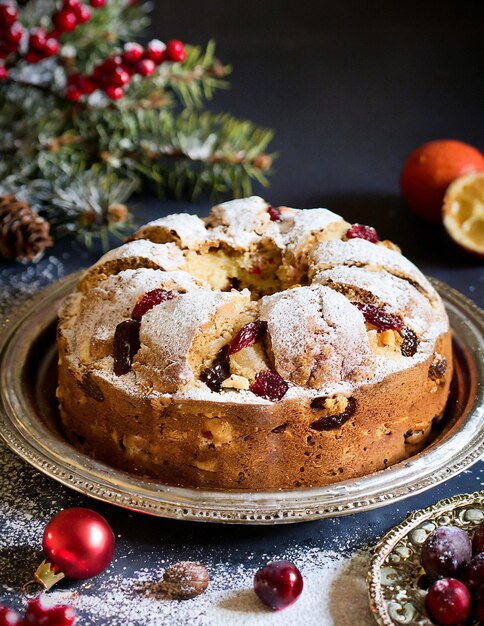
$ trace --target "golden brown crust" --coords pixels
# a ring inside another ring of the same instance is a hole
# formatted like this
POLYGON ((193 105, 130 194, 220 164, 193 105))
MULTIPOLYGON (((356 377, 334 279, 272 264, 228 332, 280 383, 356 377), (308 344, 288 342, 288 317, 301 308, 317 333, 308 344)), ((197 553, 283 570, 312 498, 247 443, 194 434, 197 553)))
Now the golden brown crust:
POLYGON ((433 422, 441 417, 446 403, 452 372, 451 334, 447 333, 437 340, 436 352, 446 358, 448 364, 444 375, 436 382, 429 373, 434 356, 411 368, 392 374, 379 383, 360 387, 353 395, 357 404, 355 414, 338 429, 320 432, 310 427, 318 419, 321 412, 310 408, 310 401, 289 400, 265 405, 252 405, 167 398, 161 401, 149 396, 137 397, 113 387, 109 381, 94 373, 83 382, 64 359, 65 345, 61 338, 59 345, 61 358, 59 396, 63 424, 69 439, 95 457, 121 469, 155 477, 169 484, 214 489, 270 490, 324 485, 360 476, 383 469, 420 451, 427 442, 433 422))

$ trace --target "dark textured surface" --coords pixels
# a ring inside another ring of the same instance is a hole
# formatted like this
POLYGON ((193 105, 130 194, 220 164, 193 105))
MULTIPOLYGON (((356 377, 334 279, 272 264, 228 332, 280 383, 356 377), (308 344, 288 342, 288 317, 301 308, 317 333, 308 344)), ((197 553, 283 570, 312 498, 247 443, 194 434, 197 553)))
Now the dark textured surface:
MULTIPOLYGON (((274 150, 280 152, 270 190, 262 193, 274 203, 303 207, 325 206, 343 214, 347 219, 373 224, 382 236, 400 243, 405 253, 427 273, 449 283, 482 306, 484 302, 484 274, 478 261, 456 250, 439 227, 425 225, 410 214, 399 197, 398 178, 405 156, 421 142, 440 137, 456 137, 484 149, 483 99, 484 91, 483 2, 427 2, 423 3, 339 2, 251 2, 214 0, 207 3, 186 0, 182 3, 157 3, 154 33, 161 38, 178 37, 194 43, 205 43, 212 36, 217 39, 220 58, 235 65, 231 91, 219 94, 212 106, 275 128, 274 150)), ((127 565, 129 573, 150 563, 156 545, 171 561, 184 558, 218 559, 235 567, 248 555, 282 554, 293 545, 349 550, 375 542, 376 538, 412 511, 447 496, 482 489, 482 464, 423 494, 372 512, 339 519, 268 528, 246 527, 238 528, 161 520, 134 514, 82 498, 24 466, 21 488, 27 492, 29 483, 36 487, 30 495, 33 511, 46 510, 54 500, 58 509, 75 504, 90 506, 106 515, 121 538, 115 572, 127 565)), ((0 266, 0 281, 3 306, 12 304, 18 297, 95 260, 100 250, 84 251, 77 244, 63 243, 33 269, 13 264, 0 266)), ((139 221, 175 211, 196 210, 188 204, 164 203, 147 199, 139 221)), ((30 564, 29 551, 19 545, 10 545, 10 557, 30 564)), ((0 575, 0 586, 7 598, 17 598, 18 588, 0 575)), ((2 445, 0 455, 10 455, 2 445)), ((199 210, 206 214, 207 202, 199 210)), ((97 626, 111 623, 100 620, 97 626)))

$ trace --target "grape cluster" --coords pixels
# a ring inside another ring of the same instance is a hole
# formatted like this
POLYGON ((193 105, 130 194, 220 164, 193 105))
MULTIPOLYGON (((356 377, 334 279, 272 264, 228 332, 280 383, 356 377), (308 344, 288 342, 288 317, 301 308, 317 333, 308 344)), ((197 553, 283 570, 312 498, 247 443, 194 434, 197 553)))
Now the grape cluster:
POLYGON ((426 609, 433 621, 441 626, 457 626, 463 623, 473 615, 480 622, 484 622, 484 522, 475 532, 472 540, 465 530, 452 526, 442 526, 433 531, 428 537, 422 547, 421 559, 422 565, 427 575, 433 582, 426 597, 426 609))

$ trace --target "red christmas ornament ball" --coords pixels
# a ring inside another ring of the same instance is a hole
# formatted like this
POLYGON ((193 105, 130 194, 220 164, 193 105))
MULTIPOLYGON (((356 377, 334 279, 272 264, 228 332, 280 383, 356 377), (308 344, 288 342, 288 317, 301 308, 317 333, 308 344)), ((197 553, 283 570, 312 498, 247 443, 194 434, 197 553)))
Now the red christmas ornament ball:
POLYGON ((104 7, 106 3, 106 0, 90 0, 90 5, 94 8, 99 9, 104 7))
POLYGON ((55 568, 64 573, 66 577, 74 579, 86 579, 97 575, 107 567, 113 558, 115 543, 113 531, 107 522, 101 515, 90 509, 79 507, 74 507, 60 512, 51 519, 44 530, 43 543, 43 549, 47 558, 55 568))
POLYGON ((5 80, 8 76, 8 70, 4 66, 0 66, 0 80, 5 80))

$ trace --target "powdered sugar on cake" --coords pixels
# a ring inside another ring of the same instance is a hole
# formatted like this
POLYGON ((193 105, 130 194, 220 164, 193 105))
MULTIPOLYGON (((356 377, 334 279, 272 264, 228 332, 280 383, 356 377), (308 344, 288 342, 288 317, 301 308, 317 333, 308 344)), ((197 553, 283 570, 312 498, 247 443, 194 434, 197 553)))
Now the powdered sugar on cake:
POLYGON ((302 210, 281 208, 280 219, 271 219, 266 200, 256 197, 218 204, 205 221, 193 215, 177 214, 156 220, 142 227, 129 242, 107 254, 87 272, 83 283, 88 285, 86 296, 71 299, 72 314, 83 328, 84 340, 75 343, 75 328, 69 329, 73 358, 86 362, 97 359, 97 375, 106 377, 113 385, 126 390, 142 388, 144 393, 163 394, 170 392, 174 397, 260 404, 271 402, 246 390, 224 390, 216 394, 198 379, 197 367, 215 357, 218 349, 230 341, 231 335, 242 323, 239 318, 248 309, 249 295, 239 291, 223 292, 211 288, 209 276, 205 284, 192 278, 184 269, 188 250, 203 254, 223 244, 232 265, 234 256, 270 239, 281 250, 286 273, 281 275, 282 288, 261 298, 256 308, 259 319, 267 322, 269 356, 274 368, 290 385, 285 399, 310 397, 324 389, 328 393, 340 388, 349 394, 356 386, 375 383, 391 373, 409 368, 431 355, 436 339, 448 330, 448 322, 440 299, 428 281, 410 261, 394 250, 360 239, 343 240, 347 223, 339 216, 325 209, 302 210), (181 296, 155 307, 144 316, 140 329, 141 348, 133 363, 133 371, 122 377, 111 375, 112 360, 102 361, 108 354, 115 328, 131 311, 138 298, 144 293, 160 287, 184 292, 181 296), (351 302, 353 293, 364 293, 369 300, 401 316, 405 324, 418 335, 418 348, 413 356, 388 355, 371 347, 376 331, 367 331, 362 313, 351 302), (306 280, 312 280, 312 285, 300 287, 289 283, 288 265, 293 264, 300 276, 309 263, 306 280), (91 277, 96 286, 89 288, 91 277), (198 340, 205 334, 206 343, 198 340), (102 373, 104 362, 108 371, 102 373))

